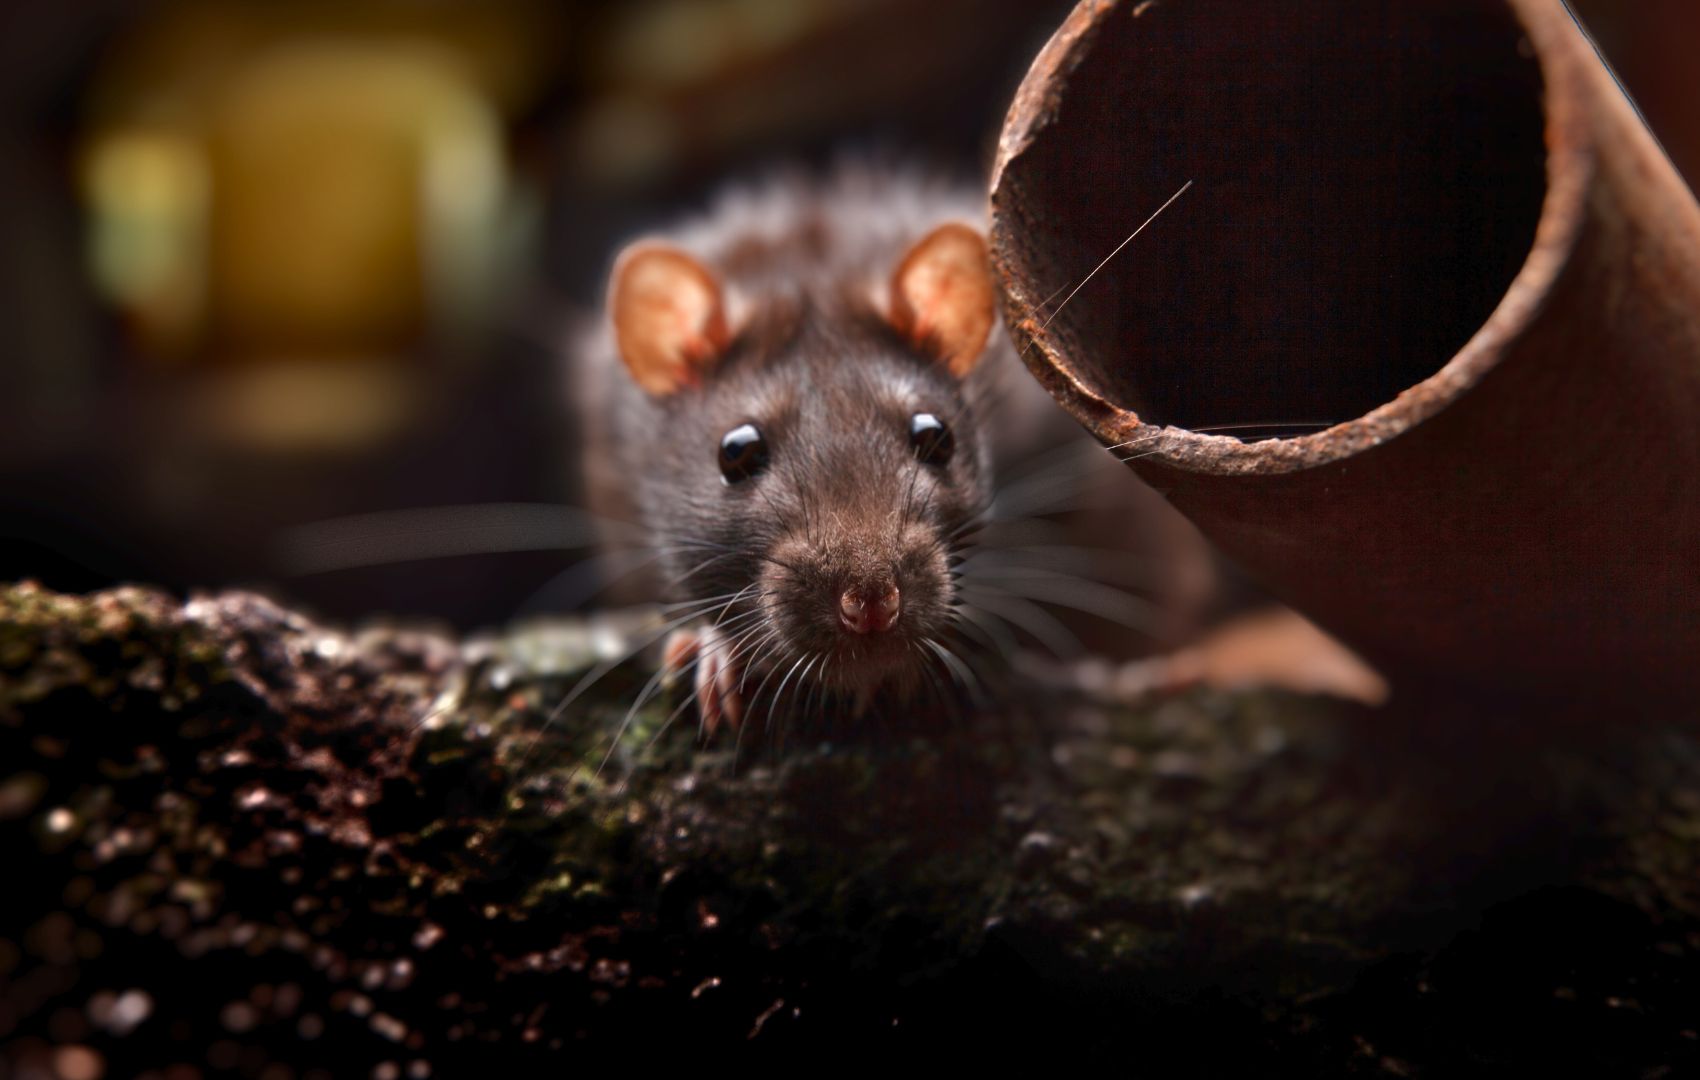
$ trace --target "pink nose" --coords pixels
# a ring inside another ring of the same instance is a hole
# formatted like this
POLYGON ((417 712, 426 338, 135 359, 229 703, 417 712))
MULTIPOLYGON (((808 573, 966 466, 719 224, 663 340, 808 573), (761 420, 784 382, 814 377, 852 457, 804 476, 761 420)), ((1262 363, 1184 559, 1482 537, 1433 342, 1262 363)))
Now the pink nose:
POLYGON ((882 588, 864 589, 852 587, 845 590, 840 597, 840 622, 847 630, 859 634, 885 632, 895 624, 901 612, 900 593, 894 585, 882 588))

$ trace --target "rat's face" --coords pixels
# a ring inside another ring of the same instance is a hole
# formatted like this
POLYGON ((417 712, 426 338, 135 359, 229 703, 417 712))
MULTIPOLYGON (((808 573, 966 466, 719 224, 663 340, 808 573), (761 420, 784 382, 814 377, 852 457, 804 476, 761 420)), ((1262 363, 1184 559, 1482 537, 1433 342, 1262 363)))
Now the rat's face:
POLYGON ((954 622, 954 550, 985 510, 989 481, 969 380, 994 324, 993 297, 983 241, 971 228, 946 224, 917 243, 892 272, 887 300, 798 298, 748 310, 738 326, 729 324, 718 281, 710 270, 673 248, 638 244, 617 265, 609 303, 622 358, 653 406, 656 446, 665 449, 653 476, 634 477, 645 522, 661 538, 669 576, 679 600, 696 601, 713 628, 714 664, 781 683, 843 691, 864 700, 882 687, 908 689, 945 659, 940 640, 954 622))
POLYGON ((681 462, 693 494, 652 508, 671 535, 699 537, 668 554, 683 599, 727 598, 726 608, 714 613, 750 668, 798 667, 798 683, 856 692, 909 683, 937 664, 936 647, 952 626, 954 548, 984 513, 989 484, 977 419, 963 382, 892 335, 824 335, 810 329, 768 358, 732 356, 710 384, 680 397, 667 411, 689 436, 691 462, 681 462))

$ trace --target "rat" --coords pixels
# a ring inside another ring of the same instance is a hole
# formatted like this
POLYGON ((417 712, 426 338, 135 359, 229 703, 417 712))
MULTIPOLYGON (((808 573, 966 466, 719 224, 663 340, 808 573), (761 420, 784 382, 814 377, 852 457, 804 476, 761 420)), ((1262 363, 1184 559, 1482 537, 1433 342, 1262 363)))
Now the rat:
POLYGON ((898 170, 862 164, 819 177, 784 176, 728 190, 703 215, 626 245, 608 273, 605 313, 581 339, 573 362, 589 507, 604 518, 633 523, 657 555, 662 596, 696 621, 673 632, 664 649, 664 671, 690 673, 702 731, 739 727, 764 698, 769 718, 788 688, 794 701, 847 701, 858 716, 877 701, 913 702, 923 688, 974 680, 971 652, 1007 653, 1001 642, 1074 636, 1035 600, 1113 617, 1134 598, 1027 561, 1003 566, 1004 587, 972 580, 977 536, 995 517, 1001 476, 1061 447, 1090 447, 1063 460, 1068 477, 1030 476, 1026 504, 1044 506, 1049 489, 1110 470, 1116 492, 1107 517, 1083 518, 1058 552, 1103 544, 1139 552, 1159 569, 1147 633, 1160 636, 1201 608, 1212 570, 1207 546, 1167 503, 1105 455, 1022 368, 1000 319, 986 242, 984 193, 898 170))

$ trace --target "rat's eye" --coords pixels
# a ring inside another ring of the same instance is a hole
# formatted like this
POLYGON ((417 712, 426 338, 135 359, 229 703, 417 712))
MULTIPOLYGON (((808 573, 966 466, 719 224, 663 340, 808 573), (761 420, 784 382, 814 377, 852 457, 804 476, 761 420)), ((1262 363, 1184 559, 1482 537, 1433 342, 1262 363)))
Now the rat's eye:
POLYGON ((726 484, 736 484, 765 470, 769 460, 768 447, 761 433, 753 424, 745 423, 729 431, 721 440, 719 451, 719 464, 726 484))
POLYGON ((954 448, 954 440, 949 429, 936 415, 929 413, 917 413, 910 420, 910 442, 916 458, 924 464, 942 466, 949 462, 954 448))

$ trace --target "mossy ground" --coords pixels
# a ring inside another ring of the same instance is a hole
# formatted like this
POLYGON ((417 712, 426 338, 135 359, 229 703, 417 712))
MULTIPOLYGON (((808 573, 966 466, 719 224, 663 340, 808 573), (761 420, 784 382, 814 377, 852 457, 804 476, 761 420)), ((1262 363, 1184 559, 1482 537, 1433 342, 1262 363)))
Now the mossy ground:
POLYGON ((638 617, 548 624, 469 644, 394 630, 347 637, 241 593, 189 602, 137 588, 73 598, 22 585, 0 592, 0 848, 10 869, 0 941, 0 1069, 23 1075, 206 1074, 408 1076, 567 1069, 593 1053, 628 1066, 652 1058, 750 1051, 816 1062, 937 1048, 967 1059, 1040 1044, 1056 1059, 1093 1055, 1158 1074, 1461 1075, 1510 1069, 1643 1076, 1700 1069, 1700 744, 1683 731, 1640 728, 1586 745, 1528 737, 1530 718, 1365 712, 1315 698, 1201 691, 1120 702, 1106 692, 1019 677, 974 715, 890 717, 874 731, 789 729, 785 740, 701 746, 666 694, 626 718, 650 671, 621 664, 552 720, 557 701, 644 625, 638 617))

